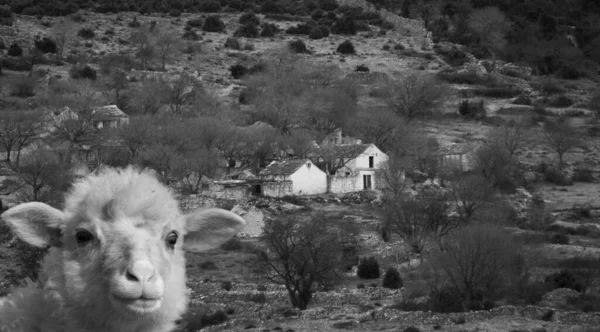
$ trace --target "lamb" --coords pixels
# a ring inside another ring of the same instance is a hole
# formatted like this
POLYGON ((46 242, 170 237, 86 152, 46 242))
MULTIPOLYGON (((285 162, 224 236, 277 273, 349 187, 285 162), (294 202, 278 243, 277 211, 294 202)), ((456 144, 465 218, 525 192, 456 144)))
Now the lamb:
POLYGON ((23 203, 4 212, 1 217, 20 238, 32 245, 39 247, 50 246, 50 251, 44 260, 38 283, 18 289, 0 301, 0 331, 85 332, 165 332, 174 330, 176 322, 187 309, 189 294, 186 284, 184 251, 198 252, 216 247, 238 233, 245 225, 244 219, 234 213, 220 209, 197 210, 185 215, 181 212, 172 192, 148 172, 130 166, 123 169, 107 169, 77 181, 65 198, 63 212, 40 202, 23 203))

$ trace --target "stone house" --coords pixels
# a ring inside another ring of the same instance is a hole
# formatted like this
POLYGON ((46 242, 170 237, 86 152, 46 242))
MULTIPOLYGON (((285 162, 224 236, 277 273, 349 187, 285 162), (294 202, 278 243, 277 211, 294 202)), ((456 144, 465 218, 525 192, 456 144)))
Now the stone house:
POLYGON ((258 178, 264 182, 254 184, 255 193, 260 195, 278 197, 288 195, 308 195, 321 194, 327 192, 327 178, 326 174, 308 159, 292 159, 281 161, 275 161, 270 164, 258 174, 258 178))
POLYGON ((470 171, 473 167, 473 161, 475 152, 482 146, 482 142, 467 142, 465 143, 457 143, 447 146, 440 147, 435 154, 437 156, 440 168, 456 168, 462 171, 470 171))
POLYGON ((124 125, 129 124, 129 116, 121 110, 115 105, 108 105, 104 106, 95 108, 92 112, 92 117, 94 125, 97 129, 110 128, 118 128, 124 125))
POLYGON ((343 136, 342 130, 341 128, 337 128, 330 134, 329 134, 322 140, 321 145, 336 145, 357 144, 362 144, 362 140, 349 136, 343 136))
POLYGON ((373 144, 357 144, 353 145, 340 145, 333 148, 345 151, 340 151, 340 156, 348 156, 348 161, 331 176, 331 183, 330 192, 335 193, 342 193, 353 192, 363 190, 369 190, 381 188, 383 184, 378 181, 378 173, 384 166, 389 159, 388 155, 383 152, 373 144))

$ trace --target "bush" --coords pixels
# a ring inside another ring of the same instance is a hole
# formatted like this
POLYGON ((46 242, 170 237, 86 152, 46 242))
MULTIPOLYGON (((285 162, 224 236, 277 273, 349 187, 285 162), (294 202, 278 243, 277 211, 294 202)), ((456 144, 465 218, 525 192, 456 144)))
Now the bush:
POLYGON ((137 20, 137 16, 135 16, 132 21, 131 20, 128 24, 128 26, 133 28, 137 28, 141 26, 141 23, 137 20))
POLYGON ((553 98, 548 102, 548 106, 555 107, 568 107, 573 105, 574 101, 570 98, 564 95, 560 95, 553 98))
POLYGON ((216 1, 204 1, 200 3, 199 7, 198 7, 200 11, 210 13, 215 13, 220 11, 221 10, 221 6, 220 2, 216 1))
POLYGON ((5 58, 0 60, 0 67, 2 68, 11 70, 16 71, 30 71, 31 69, 31 63, 26 60, 27 59, 21 58, 5 58))
POLYGON ((340 260, 341 264, 341 268, 343 271, 347 271, 351 270, 353 266, 355 266, 359 264, 359 260, 358 251, 356 247, 357 246, 345 246, 342 250, 342 255, 340 260))
POLYGON ((225 290, 226 291, 230 291, 232 287, 232 282, 230 281, 223 281, 221 284, 221 289, 225 290))
POLYGON ((196 19, 191 19, 186 22, 186 25, 192 27, 198 28, 202 27, 203 23, 203 20, 200 18, 194 18, 196 19))
POLYGON ((229 69, 231 74, 234 79, 238 79, 244 76, 247 72, 248 71, 246 67, 240 64, 235 64, 237 65, 232 65, 229 69))
POLYGON ((240 16, 239 21, 240 24, 245 25, 249 24, 257 26, 260 25, 260 21, 258 17, 252 12, 246 12, 248 13, 244 13, 240 16))
POLYGON ((93 29, 89 28, 83 28, 78 31, 77 35, 82 38, 87 39, 91 39, 95 37, 95 33, 93 29))
POLYGON ((257 38, 259 35, 259 30, 257 26, 249 23, 239 27, 234 33, 235 38, 236 37, 257 38))
POLYGON ((309 38, 312 39, 316 40, 324 38, 323 31, 320 26, 311 29, 309 34, 309 38))
POLYGON ((339 19, 335 22, 331 28, 331 32, 335 34, 342 35, 354 35, 357 33, 358 29, 354 19, 348 15, 344 15, 339 19))
POLYGON ((429 295, 428 306, 430 310, 434 312, 443 313, 462 312, 463 310, 461 295, 455 290, 446 286, 445 288, 435 289, 431 291, 429 295))
POLYGON ((35 80, 27 78, 23 78, 14 83, 11 88, 10 95, 13 96, 23 98, 31 97, 35 95, 35 80))
POLYGON ((545 180, 556 185, 563 186, 569 186, 573 185, 573 180, 566 175, 566 174, 559 170, 554 168, 548 168, 545 173, 545 180))
POLYGON ((310 51, 307 49, 306 45, 303 40, 297 39, 293 40, 288 43, 288 47, 292 52, 297 53, 303 53, 310 54, 310 51))
POLYGON ((200 37, 195 31, 191 30, 186 30, 182 36, 182 39, 187 40, 193 40, 193 41, 201 39, 200 38, 200 37))
POLYGON ((262 304, 266 303, 266 297, 264 293, 262 292, 261 292, 257 294, 252 294, 250 295, 248 300, 252 302, 262 304))
POLYGON ((407 327, 407 328, 402 331, 404 332, 421 332, 421 330, 413 326, 409 327, 407 327))
POLYGON ((573 176, 573 181, 578 182, 583 182, 590 183, 594 182, 594 178, 593 173, 591 170, 587 169, 575 169, 573 176))
POLYGON ((584 312, 600 312, 600 296, 592 294, 582 294, 579 296, 574 296, 567 298, 567 304, 574 306, 578 310, 584 312))
POLYGON ((234 237, 222 244, 221 244, 220 248, 223 250, 228 251, 238 251, 243 249, 243 244, 239 239, 234 237))
POLYGON ((336 50, 337 52, 342 54, 351 55, 356 54, 356 52, 354 46, 350 40, 346 40, 339 45, 336 50))
POLYGON ((232 37, 228 37, 230 38, 227 38, 225 43, 223 47, 237 50, 241 50, 241 44, 238 38, 232 37))
POLYGON ((485 88, 475 88, 467 90, 477 96, 481 96, 493 98, 512 98, 520 95, 523 92, 519 89, 511 87, 487 87, 485 88))
POLYGON ((23 52, 22 48, 17 44, 16 43, 12 43, 8 49, 7 54, 10 56, 16 57, 18 56, 22 56, 23 52))
POLYGON ((553 233, 549 235, 549 239, 550 243, 555 244, 561 244, 566 245, 570 243, 570 240, 569 235, 561 232, 556 232, 558 233, 553 233))
POLYGON ((269 23, 263 23, 261 31, 261 37, 273 37, 279 30, 279 29, 275 24, 269 23))
POLYGON ((581 292, 585 291, 585 286, 578 278, 576 274, 569 270, 564 269, 559 272, 551 274, 546 277, 544 281, 550 289, 569 288, 581 292))
POLYGON ((360 259, 357 269, 357 276, 362 279, 376 279, 380 277, 380 273, 379 264, 376 258, 372 256, 366 257, 360 259))
POLYGON ((221 324, 228 320, 228 315, 223 310, 219 309, 213 313, 204 315, 202 315, 200 320, 202 326, 208 326, 221 324))
POLYGON ((471 102, 468 100, 463 100, 459 105, 458 111, 461 116, 472 118, 481 118, 485 117, 487 112, 483 99, 478 102, 471 102))
POLYGON ((181 10, 177 9, 173 9, 169 11, 169 15, 172 17, 180 17, 181 15, 181 10))
POLYGON ((406 48, 403 44, 399 43, 398 43, 394 45, 394 50, 398 50, 401 51, 406 49, 406 48))
POLYGON ((211 15, 206 18, 206 19, 202 27, 203 31, 210 32, 221 32, 225 31, 225 25, 221 19, 220 16, 216 15, 211 15))
POLYGON ((397 289, 402 288, 403 284, 403 282, 397 269, 393 267, 389 267, 385 274, 384 275, 383 279, 382 284, 383 287, 393 289, 397 289))
POLYGON ((368 72, 371 70, 364 64, 360 64, 362 65, 357 65, 355 68, 355 72, 368 72))
POLYGON ((312 29, 316 27, 317 27, 316 22, 312 21, 309 21, 309 22, 290 27, 286 30, 286 33, 296 35, 309 35, 312 29))
POLYGON ((34 43, 35 47, 43 53, 51 53, 55 54, 57 51, 57 46, 55 42, 51 39, 47 37, 43 37, 45 38, 35 40, 34 43))
POLYGON ((88 65, 75 65, 73 66, 72 66, 69 72, 71 78, 76 79, 85 79, 96 80, 97 76, 96 70, 92 68, 88 65))
POLYGON ((520 95, 514 100, 513 100, 512 104, 518 105, 522 105, 531 106, 533 103, 530 97, 529 97, 525 95, 520 95))

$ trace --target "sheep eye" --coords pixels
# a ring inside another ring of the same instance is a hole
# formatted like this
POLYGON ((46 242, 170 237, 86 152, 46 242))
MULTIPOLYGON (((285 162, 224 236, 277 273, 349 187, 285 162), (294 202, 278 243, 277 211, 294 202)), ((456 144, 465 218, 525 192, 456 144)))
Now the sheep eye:
POLYGON ((167 236, 166 241, 167 244, 172 250, 177 242, 178 238, 178 236, 176 232, 172 232, 167 236))
POLYGON ((78 230, 75 235, 76 241, 79 246, 82 246, 87 244, 93 240, 93 236, 89 231, 85 230, 78 230))

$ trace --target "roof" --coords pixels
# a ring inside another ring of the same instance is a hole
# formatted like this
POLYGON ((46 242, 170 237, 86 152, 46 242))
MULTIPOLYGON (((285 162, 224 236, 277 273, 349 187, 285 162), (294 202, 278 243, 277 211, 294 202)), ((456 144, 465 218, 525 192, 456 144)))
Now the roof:
POLYGON ((444 156, 445 155, 460 155, 465 154, 474 150, 483 144, 480 142, 467 142, 465 143, 456 143, 450 146, 440 147, 436 153, 436 155, 444 156))
POLYGON ((263 170, 260 173, 260 175, 290 175, 296 172, 299 168, 308 163, 312 163, 307 159, 288 159, 290 160, 279 161, 281 162, 274 161, 263 170))
POLYGON ((95 120, 103 121, 108 120, 114 120, 120 118, 125 118, 129 116, 122 111, 115 105, 108 105, 106 106, 98 107, 93 110, 92 114, 95 120))
POLYGON ((326 151, 333 151, 333 155, 330 157, 345 158, 354 158, 365 152, 368 148, 372 146, 372 144, 343 144, 341 145, 331 145, 318 147, 314 150, 318 151, 320 149, 326 149, 326 151))

